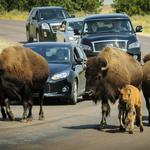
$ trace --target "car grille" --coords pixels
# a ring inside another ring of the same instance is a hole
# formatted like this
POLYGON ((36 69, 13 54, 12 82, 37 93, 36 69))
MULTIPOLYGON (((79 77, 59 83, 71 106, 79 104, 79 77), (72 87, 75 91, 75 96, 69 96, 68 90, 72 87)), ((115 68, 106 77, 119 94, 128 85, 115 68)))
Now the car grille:
POLYGON ((94 50, 95 51, 101 51, 104 47, 109 46, 111 46, 123 49, 125 52, 127 48, 127 41, 123 40, 106 40, 104 41, 96 41, 92 42, 94 50))
POLYGON ((60 27, 60 25, 51 25, 52 32, 55 33, 57 32, 60 27))
MULTIPOLYGON (((45 88, 45 93, 62 93, 62 87, 63 87, 68 84, 64 79, 63 81, 52 83, 47 82, 45 88)), ((70 88, 70 85, 69 86, 70 88)))

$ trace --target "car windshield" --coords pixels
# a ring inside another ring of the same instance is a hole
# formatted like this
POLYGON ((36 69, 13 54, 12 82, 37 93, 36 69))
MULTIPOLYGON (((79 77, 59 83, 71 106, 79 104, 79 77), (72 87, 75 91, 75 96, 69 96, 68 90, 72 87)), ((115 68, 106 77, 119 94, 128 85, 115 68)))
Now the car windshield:
POLYGON ((65 10, 61 9, 41 9, 40 12, 40 16, 41 20, 45 20, 58 19, 63 19, 71 17, 69 15, 65 10))
POLYGON ((69 22, 68 25, 67 30, 71 30, 76 29, 81 30, 83 25, 83 21, 72 21, 74 22, 69 22))
POLYGON ((117 32, 115 33, 122 32, 133 32, 133 29, 129 20, 123 20, 117 19, 119 20, 101 20, 87 21, 84 26, 84 31, 83 29, 84 34, 88 34, 103 33, 108 33, 115 32, 113 33, 117 32))
POLYGON ((26 46, 30 48, 41 55, 45 57, 49 64, 50 63, 70 63, 71 57, 70 59, 71 53, 70 55, 71 47, 67 46, 61 46, 63 45, 59 46, 55 45, 56 46, 52 45, 50 46, 26 46))

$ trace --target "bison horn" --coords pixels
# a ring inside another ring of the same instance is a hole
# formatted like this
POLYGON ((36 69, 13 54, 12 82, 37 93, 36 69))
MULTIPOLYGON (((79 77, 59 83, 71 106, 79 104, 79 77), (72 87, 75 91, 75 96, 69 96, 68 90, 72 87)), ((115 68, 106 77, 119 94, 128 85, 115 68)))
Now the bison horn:
POLYGON ((107 61, 106 59, 103 63, 103 65, 106 65, 102 67, 101 68, 102 71, 108 70, 109 66, 107 61))

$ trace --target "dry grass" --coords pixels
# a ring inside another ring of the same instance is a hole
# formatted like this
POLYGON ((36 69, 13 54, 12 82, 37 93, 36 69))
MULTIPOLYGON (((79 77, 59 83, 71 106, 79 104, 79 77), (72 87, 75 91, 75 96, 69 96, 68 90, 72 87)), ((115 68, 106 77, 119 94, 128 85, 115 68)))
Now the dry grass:
POLYGON ((24 11, 25 12, 21 12, 17 10, 12 10, 14 11, 6 12, 0 12, 0 19, 4 19, 17 20, 26 20, 29 13, 24 11))
POLYGON ((22 44, 18 44, 20 43, 10 41, 0 38, 0 54, 1 52, 4 48, 10 47, 8 46, 20 45, 22 44))

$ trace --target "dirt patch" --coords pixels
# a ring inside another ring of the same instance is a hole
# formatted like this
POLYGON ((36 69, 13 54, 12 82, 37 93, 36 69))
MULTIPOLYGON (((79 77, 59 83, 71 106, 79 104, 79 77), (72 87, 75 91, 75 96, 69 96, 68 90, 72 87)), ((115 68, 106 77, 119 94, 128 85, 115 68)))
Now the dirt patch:
POLYGON ((9 46, 22 45, 19 43, 15 42, 4 39, 0 37, 0 53, 1 53, 3 49, 9 47, 9 46))

